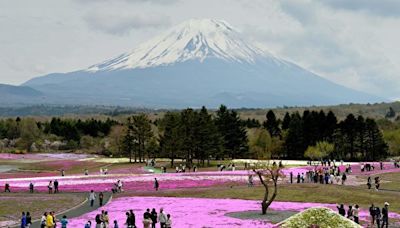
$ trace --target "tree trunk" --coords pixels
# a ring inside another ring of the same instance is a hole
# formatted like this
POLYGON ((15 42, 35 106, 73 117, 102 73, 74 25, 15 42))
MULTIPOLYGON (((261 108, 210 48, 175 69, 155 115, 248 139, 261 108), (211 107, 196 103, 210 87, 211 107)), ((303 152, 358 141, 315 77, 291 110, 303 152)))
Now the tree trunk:
POLYGON ((171 161, 171 168, 174 168, 174 154, 172 154, 171 161))
POLYGON ((265 192, 263 200, 261 204, 262 214, 264 215, 266 214, 269 207, 277 196, 277 185, 278 177, 274 178, 272 178, 274 183, 274 190, 272 195, 270 199, 269 196, 269 188, 267 183, 263 180, 261 172, 256 174, 259 176, 260 181, 264 187, 265 188, 265 192))

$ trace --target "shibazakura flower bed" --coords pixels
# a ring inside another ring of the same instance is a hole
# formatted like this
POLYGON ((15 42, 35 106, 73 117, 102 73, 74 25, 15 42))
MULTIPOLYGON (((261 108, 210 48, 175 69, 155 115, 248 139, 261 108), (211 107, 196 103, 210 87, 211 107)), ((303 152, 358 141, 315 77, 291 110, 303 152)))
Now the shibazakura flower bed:
MULTIPOLYGON (((276 225, 268 221, 268 213, 265 218, 249 219, 241 219, 230 217, 226 214, 237 212, 260 210, 260 201, 251 200, 229 199, 186 198, 158 197, 124 197, 115 199, 110 203, 95 211, 88 213, 76 218, 71 219, 69 223, 72 227, 82 227, 90 219, 93 224, 95 216, 103 210, 108 211, 110 220, 111 221, 117 220, 121 228, 126 221, 125 213, 130 210, 133 210, 136 216, 136 225, 141 228, 142 224, 143 214, 147 208, 155 208, 158 212, 161 207, 166 214, 170 214, 173 222, 173 227, 270 227, 276 227, 276 225)), ((307 203, 287 202, 273 202, 270 207, 270 210, 279 211, 295 211, 299 212, 314 207, 326 207, 334 210, 337 206, 333 204, 307 203)), ((365 221, 368 220, 368 211, 363 209, 360 212, 360 219, 365 221)), ((400 215, 391 213, 390 217, 400 218, 400 215)))
POLYGON ((317 225, 321 228, 335 228, 339 227, 344 228, 361 228, 361 226, 350 220, 340 215, 332 210, 328 208, 320 207, 316 207, 314 208, 310 208, 295 215, 287 219, 280 224, 279 227, 286 228, 311 227, 309 226, 313 225, 317 225))
MULTIPOLYGON (((63 177, 59 176, 28 178, 18 178, 0 179, 0 186, 4 186, 6 182, 9 183, 12 191, 26 191, 31 181, 34 185, 36 190, 42 191, 46 191, 49 181, 58 179, 60 191, 65 191, 78 192, 94 190, 95 191, 110 191, 116 181, 121 180, 124 184, 123 189, 128 190, 152 190, 154 178, 157 178, 160 184, 160 189, 171 189, 197 187, 203 187, 226 184, 229 183, 246 183, 249 174, 255 174, 251 171, 225 171, 223 172, 207 172, 185 173, 148 174, 120 174, 98 175, 91 175, 87 176, 83 175, 67 176, 63 177)), ((305 172, 305 169, 301 168, 291 168, 283 170, 286 173, 294 171, 305 172)), ((254 180, 258 181, 256 177, 254 180)))
POLYGON ((27 191, 30 183, 32 182, 35 186, 35 190, 46 191, 50 180, 58 179, 60 191, 81 192, 86 192, 91 190, 98 191, 110 191, 116 181, 120 179, 123 183, 123 189, 128 190, 152 190, 154 178, 158 179, 161 189, 171 189, 197 187, 204 187, 236 182, 245 182, 247 177, 242 175, 204 175, 199 173, 187 174, 180 173, 178 174, 172 173, 174 174, 151 174, 129 175, 123 175, 119 174, 113 175, 73 176, 60 177, 60 176, 47 177, 27 178, 0 179, 0 186, 4 186, 6 182, 9 183, 12 191, 27 191))

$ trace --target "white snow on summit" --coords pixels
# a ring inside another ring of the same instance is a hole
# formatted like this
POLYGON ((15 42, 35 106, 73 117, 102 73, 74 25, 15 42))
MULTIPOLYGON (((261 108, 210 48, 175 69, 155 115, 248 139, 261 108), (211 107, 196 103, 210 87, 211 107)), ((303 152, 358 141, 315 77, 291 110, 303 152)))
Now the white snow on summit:
POLYGON ((86 70, 93 72, 126 69, 143 68, 168 65, 189 60, 197 60, 202 61, 206 58, 215 58, 242 63, 254 63, 258 58, 267 57, 280 63, 279 59, 274 57, 269 53, 247 43, 241 38, 241 34, 227 23, 221 20, 205 19, 191 19, 180 24, 162 35, 148 41, 140 45, 132 51, 121 55, 116 58, 108 60, 102 63, 91 66, 86 70))

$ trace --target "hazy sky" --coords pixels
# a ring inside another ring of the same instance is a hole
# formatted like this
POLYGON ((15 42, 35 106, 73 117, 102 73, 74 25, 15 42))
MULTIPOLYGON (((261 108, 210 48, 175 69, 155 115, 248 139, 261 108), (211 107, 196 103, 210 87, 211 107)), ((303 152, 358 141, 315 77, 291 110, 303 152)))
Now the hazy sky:
POLYGON ((389 98, 400 98, 400 0, 290 0, 148 0, 13 0, 0 2, 0 83, 19 84, 33 77, 56 72, 67 72, 81 69, 130 50, 141 42, 163 31, 169 27, 191 18, 206 18, 223 19, 244 33, 249 40, 259 43, 276 55, 288 59, 333 81, 346 86, 389 98))

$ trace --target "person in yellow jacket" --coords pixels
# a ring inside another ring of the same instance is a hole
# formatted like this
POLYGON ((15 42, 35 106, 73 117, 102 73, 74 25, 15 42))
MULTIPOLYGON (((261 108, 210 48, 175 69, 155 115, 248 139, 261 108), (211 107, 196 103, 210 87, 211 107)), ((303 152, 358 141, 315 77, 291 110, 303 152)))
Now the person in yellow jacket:
POLYGON ((47 217, 46 218, 46 228, 53 228, 54 226, 54 221, 52 213, 48 213, 47 217))

